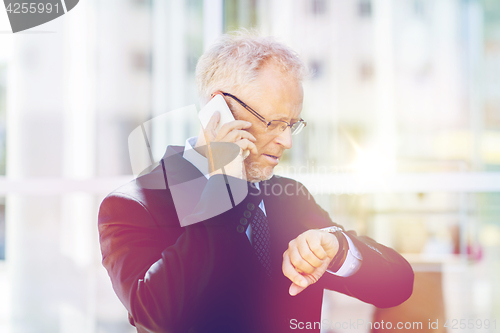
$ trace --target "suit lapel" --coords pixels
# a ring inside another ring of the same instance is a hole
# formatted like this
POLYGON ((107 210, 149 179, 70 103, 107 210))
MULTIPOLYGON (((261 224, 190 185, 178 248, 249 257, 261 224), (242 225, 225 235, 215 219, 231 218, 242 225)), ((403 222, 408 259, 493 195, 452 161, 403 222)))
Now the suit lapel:
POLYGON ((162 158, 160 167, 165 178, 172 196, 179 221, 183 221, 185 217, 191 214, 199 201, 202 193, 207 183, 206 177, 192 164, 183 157, 184 147, 176 146, 169 146, 163 158, 162 158))

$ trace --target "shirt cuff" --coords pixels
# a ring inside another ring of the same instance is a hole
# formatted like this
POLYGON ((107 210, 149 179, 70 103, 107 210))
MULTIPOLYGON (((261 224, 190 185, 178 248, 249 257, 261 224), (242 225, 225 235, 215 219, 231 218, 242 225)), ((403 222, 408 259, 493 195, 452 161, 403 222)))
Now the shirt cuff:
POLYGON ((333 272, 329 270, 326 271, 337 276, 344 277, 348 277, 352 275, 358 271, 360 267, 362 262, 362 258, 361 254, 346 233, 342 232, 348 242, 348 252, 346 258, 344 262, 337 272, 333 272))

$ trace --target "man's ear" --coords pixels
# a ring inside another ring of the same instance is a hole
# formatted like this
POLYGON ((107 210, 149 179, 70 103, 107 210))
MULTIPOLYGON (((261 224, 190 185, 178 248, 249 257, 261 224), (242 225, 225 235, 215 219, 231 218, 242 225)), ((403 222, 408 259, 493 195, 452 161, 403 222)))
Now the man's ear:
POLYGON ((211 98, 215 97, 216 95, 220 95, 224 97, 224 95, 221 91, 217 91, 211 94, 211 98))
MULTIPOLYGON (((213 93, 212 92, 210 100, 211 99, 213 98, 217 95, 221 95, 224 99, 230 110, 234 117, 235 113, 235 112, 233 108, 233 102, 230 98, 226 98, 223 92, 221 91, 217 91, 213 93)), ((209 99, 208 101, 204 104, 208 103, 209 99)))
POLYGON ((209 96, 211 97, 200 97, 199 102, 200 100, 200 109, 201 109, 214 97, 219 94, 223 96, 222 92, 220 91, 216 91, 209 96))

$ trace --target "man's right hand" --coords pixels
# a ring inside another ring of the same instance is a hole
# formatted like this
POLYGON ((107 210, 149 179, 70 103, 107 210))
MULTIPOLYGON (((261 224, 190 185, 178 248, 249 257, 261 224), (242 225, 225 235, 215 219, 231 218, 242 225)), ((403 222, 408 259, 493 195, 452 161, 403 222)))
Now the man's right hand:
MULTIPOLYGON (((217 110, 211 118, 205 129, 202 130, 203 140, 199 137, 196 148, 205 143, 210 150, 210 143, 223 142, 235 143, 240 149, 238 156, 232 161, 221 169, 214 169, 215 165, 222 165, 216 161, 223 158, 224 152, 217 148, 217 154, 212 154, 207 151, 205 155, 209 161, 209 168, 210 176, 217 174, 225 174, 242 179, 246 179, 246 174, 244 168, 244 163, 243 153, 248 150, 250 153, 257 154, 257 149, 254 143, 256 139, 252 134, 245 130, 251 127, 251 123, 246 121, 238 120, 232 121, 222 125, 218 133, 214 132, 220 120, 220 114, 217 110)), ((226 156, 231 153, 227 152, 226 156)))

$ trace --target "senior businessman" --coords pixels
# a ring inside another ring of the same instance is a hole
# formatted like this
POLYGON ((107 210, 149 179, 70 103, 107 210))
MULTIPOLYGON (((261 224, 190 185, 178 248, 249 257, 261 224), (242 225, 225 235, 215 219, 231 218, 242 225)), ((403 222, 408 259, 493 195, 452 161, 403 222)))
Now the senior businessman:
POLYGON ((168 147, 162 163, 154 170, 108 195, 102 203, 99 214, 99 230, 103 264, 108 271, 114 290, 128 311, 130 323, 140 332, 280 332, 295 331, 299 322, 312 323, 313 331, 319 330, 322 300, 324 289, 334 290, 380 307, 397 306, 412 294, 413 274, 411 266, 395 251, 353 231, 347 231, 333 222, 325 211, 317 204, 304 186, 294 180, 273 175, 273 170, 286 150, 292 148, 292 138, 307 125, 301 117, 303 97, 302 82, 306 68, 295 52, 271 38, 247 33, 238 33, 221 37, 199 60, 196 75, 201 104, 205 104, 217 95, 223 96, 236 120, 226 123, 216 132, 221 116, 216 112, 198 137, 187 139, 184 147, 168 147), (185 218, 189 223, 183 227, 174 203, 180 199, 190 201, 192 209, 185 218), (182 184, 188 180, 196 179, 196 185, 183 194, 174 193, 172 184, 182 184), (230 163, 222 162, 229 151, 219 147, 237 147, 237 153, 232 155, 230 163), (167 186, 157 189, 142 185, 165 181, 167 186), (230 205, 216 214, 203 214, 224 204, 230 205))

